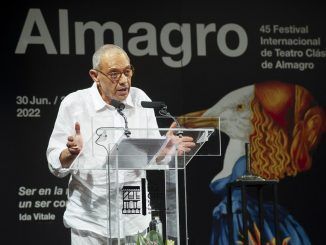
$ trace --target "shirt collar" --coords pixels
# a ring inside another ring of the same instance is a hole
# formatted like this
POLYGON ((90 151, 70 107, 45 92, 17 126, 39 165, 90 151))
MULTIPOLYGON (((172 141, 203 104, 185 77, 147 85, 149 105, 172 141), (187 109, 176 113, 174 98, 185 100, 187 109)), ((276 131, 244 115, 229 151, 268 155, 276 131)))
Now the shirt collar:
MULTIPOLYGON (((107 104, 102 98, 98 90, 96 83, 94 82, 91 88, 91 95, 93 99, 95 110, 98 111, 106 107, 110 109, 114 109, 114 107, 110 105, 107 104)), ((135 107, 135 105, 133 101, 130 92, 124 101, 121 102, 125 104, 126 108, 131 108, 135 107)))
POLYGON ((96 83, 94 82, 91 88, 91 94, 94 104, 94 108, 97 112, 98 111, 102 109, 107 106, 107 105, 103 99, 102 98, 98 90, 96 83))
POLYGON ((130 91, 127 97, 123 102, 128 110, 128 108, 131 108, 135 107, 134 101, 132 99, 130 91))

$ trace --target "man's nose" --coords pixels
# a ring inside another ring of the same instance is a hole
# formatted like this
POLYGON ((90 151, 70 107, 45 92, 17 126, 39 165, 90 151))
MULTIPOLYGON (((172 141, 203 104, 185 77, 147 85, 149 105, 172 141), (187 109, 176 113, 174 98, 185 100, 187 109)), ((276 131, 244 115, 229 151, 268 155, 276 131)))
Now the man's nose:
POLYGON ((123 72, 119 80, 119 84, 121 84, 128 83, 128 78, 123 72))

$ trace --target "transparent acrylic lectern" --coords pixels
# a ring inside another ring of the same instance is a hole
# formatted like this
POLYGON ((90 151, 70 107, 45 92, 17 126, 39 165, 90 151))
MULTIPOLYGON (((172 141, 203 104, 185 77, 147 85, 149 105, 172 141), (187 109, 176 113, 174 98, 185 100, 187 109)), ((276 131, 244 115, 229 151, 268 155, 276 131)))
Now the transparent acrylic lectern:
POLYGON ((106 244, 188 244, 186 190, 186 167, 192 158, 197 155, 202 147, 208 140, 214 130, 213 128, 198 128, 194 129, 178 128, 129 128, 130 136, 126 136, 124 128, 105 127, 92 122, 92 133, 84 144, 83 150, 72 164, 73 174, 83 181, 86 187, 83 191, 85 196, 80 195, 81 203, 86 211, 84 219, 92 221, 96 219, 96 232, 106 238, 106 244), (195 145, 189 152, 184 152, 178 143, 180 137, 189 137, 193 138, 195 145), (155 223, 154 227, 149 223, 157 216, 161 223, 155 223))

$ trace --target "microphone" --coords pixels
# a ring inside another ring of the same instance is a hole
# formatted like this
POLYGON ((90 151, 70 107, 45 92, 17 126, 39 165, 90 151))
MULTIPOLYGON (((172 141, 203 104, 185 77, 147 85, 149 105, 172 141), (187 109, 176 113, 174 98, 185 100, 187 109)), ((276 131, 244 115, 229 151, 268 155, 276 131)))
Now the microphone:
POLYGON ((121 102, 117 100, 113 99, 111 99, 111 105, 115 107, 117 110, 121 110, 122 111, 125 107, 125 105, 121 102))
POLYGON ((125 107, 125 105, 121 102, 117 100, 113 99, 111 99, 111 103, 110 104, 116 108, 118 112, 123 118, 125 122, 125 127, 124 132, 126 136, 126 137, 130 137, 131 132, 130 132, 128 128, 128 124, 127 119, 125 115, 122 111, 125 107))
MULTIPOLYGON (((181 127, 177 119, 173 116, 167 111, 167 105, 164 103, 166 102, 158 101, 141 101, 141 106, 144 108, 148 108, 159 109, 159 114, 162 116, 168 117, 170 118, 176 123, 177 127, 177 128, 181 128, 181 127)), ((182 137, 183 133, 183 131, 179 130, 178 131, 176 134, 180 137, 182 137)))
POLYGON ((161 108, 167 107, 165 103, 160 101, 152 102, 154 101, 141 101, 141 106, 144 108, 163 109, 161 108))

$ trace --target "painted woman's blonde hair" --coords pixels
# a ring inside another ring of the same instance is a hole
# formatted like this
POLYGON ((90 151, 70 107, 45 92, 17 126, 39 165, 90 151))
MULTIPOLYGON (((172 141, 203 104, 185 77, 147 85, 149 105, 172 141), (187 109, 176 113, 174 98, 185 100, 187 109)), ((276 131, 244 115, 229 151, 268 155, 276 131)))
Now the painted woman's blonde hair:
POLYGON ((271 81, 255 84, 255 90, 254 97, 251 104, 252 115, 253 132, 250 137, 251 147, 251 168, 253 173, 258 175, 267 179, 281 179, 287 176, 294 176, 299 172, 310 169, 312 162, 311 155, 311 151, 318 143, 321 135, 325 130, 325 114, 323 109, 316 104, 312 96, 306 89, 301 86, 292 84, 288 84, 277 81, 271 81))

